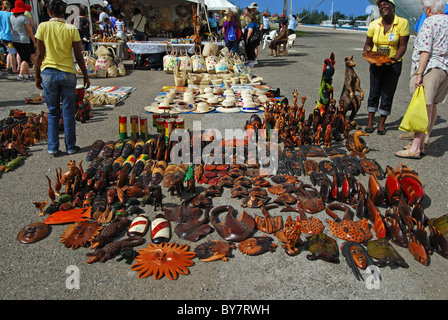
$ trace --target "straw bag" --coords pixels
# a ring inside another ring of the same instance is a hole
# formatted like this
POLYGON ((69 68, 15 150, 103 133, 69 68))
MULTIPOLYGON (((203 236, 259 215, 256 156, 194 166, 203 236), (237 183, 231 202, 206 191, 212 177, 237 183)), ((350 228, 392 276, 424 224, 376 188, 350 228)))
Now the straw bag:
POLYGON ((106 55, 109 55, 110 51, 105 46, 101 45, 100 45, 96 51, 93 53, 98 57, 106 55))
POLYGON ((201 54, 200 50, 201 50, 199 46, 195 46, 195 55, 191 56, 193 72, 196 73, 202 73, 207 71, 206 69, 206 65, 204 56, 201 54))
POLYGON ((103 78, 107 77, 107 74, 110 67, 112 58, 108 55, 102 55, 104 56, 99 56, 97 60, 96 61, 95 67, 96 75, 97 77, 101 77, 103 78))
MULTIPOLYGON (((83 54, 84 62, 86 67, 87 73, 89 76, 93 76, 96 72, 95 68, 96 60, 96 59, 92 57, 90 51, 83 51, 82 54, 83 54)), ((82 75, 82 71, 80 67, 76 63, 76 73, 82 75)))
POLYGON ((211 55, 216 56, 218 55, 219 47, 217 41, 218 40, 214 37, 209 37, 207 42, 204 44, 204 48, 202 53, 204 57, 213 56, 211 55))
POLYGON ((243 59, 238 55, 236 54, 231 57, 231 60, 233 64, 233 72, 236 74, 244 74, 246 70, 245 67, 245 65, 243 59))
POLYGON ((163 69, 165 72, 166 73, 174 73, 175 69, 176 71, 178 67, 178 60, 177 53, 172 46, 171 53, 168 53, 168 45, 167 43, 166 49, 166 53, 167 53, 163 58, 163 69))
POLYGON ((126 76, 126 70, 123 62, 121 60, 117 65, 118 71, 118 75, 121 76, 126 76))
POLYGON ((182 55, 178 57, 178 66, 179 71, 192 72, 192 61, 190 57, 188 55, 187 50, 184 51, 186 52, 182 55))
POLYGON ((213 55, 206 57, 206 64, 207 72, 210 73, 216 73, 215 67, 216 67, 219 58, 216 56, 213 55))
POLYGON ((224 57, 220 57, 220 58, 215 67, 215 70, 217 74, 222 74, 226 73, 230 71, 229 68, 228 60, 224 57))
POLYGON ((107 76, 113 78, 118 76, 118 67, 114 64, 113 64, 108 68, 107 75, 107 76))
POLYGON ((181 71, 178 70, 174 71, 174 76, 175 86, 186 86, 187 76, 185 71, 181 71))

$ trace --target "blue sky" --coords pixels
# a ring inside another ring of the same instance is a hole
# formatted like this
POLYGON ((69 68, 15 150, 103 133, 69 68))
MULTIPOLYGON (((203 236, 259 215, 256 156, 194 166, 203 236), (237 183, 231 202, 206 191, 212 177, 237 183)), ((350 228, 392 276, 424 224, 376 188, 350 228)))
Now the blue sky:
MULTIPOLYGON (((366 10, 371 4, 366 0, 333 0, 333 11, 339 11, 347 16, 357 16, 366 14, 366 10)), ((292 9, 293 13, 299 13, 305 8, 313 10, 324 11, 329 15, 331 10, 332 0, 292 0, 292 9)), ((283 0, 229 0, 237 6, 243 8, 249 6, 253 2, 257 2, 261 12, 265 11, 267 7, 272 14, 276 13, 279 14, 283 11, 283 0)), ((288 15, 290 11, 291 0, 288 0, 288 15)))

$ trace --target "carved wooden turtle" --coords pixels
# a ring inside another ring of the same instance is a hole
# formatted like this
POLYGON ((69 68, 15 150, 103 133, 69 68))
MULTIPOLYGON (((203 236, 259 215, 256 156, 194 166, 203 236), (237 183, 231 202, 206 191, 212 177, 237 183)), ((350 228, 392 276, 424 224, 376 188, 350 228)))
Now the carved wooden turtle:
POLYGON ((285 193, 280 195, 273 201, 276 203, 282 205, 292 205, 296 203, 297 201, 297 200, 296 196, 292 195, 289 193, 285 193))
POLYGON ((264 198, 264 199, 268 197, 268 193, 267 192, 264 188, 256 186, 250 189, 249 190, 249 196, 255 196, 260 198, 264 198))
POLYGON ((232 188, 234 185, 234 179, 230 176, 225 176, 223 177, 222 177, 218 180, 217 185, 221 187, 232 188))
POLYGON ((242 198, 246 197, 249 193, 248 189, 242 186, 235 186, 231 191, 231 197, 234 198, 242 198))
POLYGON ((203 194, 198 194, 191 202, 192 207, 208 208, 212 207, 212 200, 211 198, 206 196, 203 194))
POLYGON ((263 199, 262 198, 255 196, 251 196, 249 195, 245 197, 242 204, 242 207, 257 208, 258 208, 268 203, 271 199, 270 197, 263 199))
POLYGON ((223 192, 223 188, 220 186, 216 184, 217 185, 211 185, 204 191, 204 195, 208 197, 221 197, 223 192))
POLYGON ((253 237, 239 243, 238 248, 241 252, 247 255, 254 256, 262 254, 269 251, 274 252, 277 245, 273 243, 273 238, 266 236, 259 237, 253 237))
POLYGON ((232 242, 217 240, 211 240, 197 246, 194 251, 197 257, 203 261, 215 261, 217 260, 228 261, 231 256, 232 258, 232 249, 236 248, 232 242))
POLYGON ((258 177, 254 177, 251 181, 252 185, 262 187, 266 187, 266 188, 271 186, 271 183, 263 177, 261 176, 256 176, 258 177))
POLYGON ((294 184, 288 183, 284 183, 282 184, 277 184, 273 185, 270 187, 268 187, 268 192, 272 194, 279 195, 285 193, 292 193, 296 191, 296 187, 298 187, 294 184))
POLYGON ((240 176, 240 177, 234 179, 234 186, 242 186, 248 188, 249 188, 253 185, 252 184, 250 179, 244 176, 240 176))

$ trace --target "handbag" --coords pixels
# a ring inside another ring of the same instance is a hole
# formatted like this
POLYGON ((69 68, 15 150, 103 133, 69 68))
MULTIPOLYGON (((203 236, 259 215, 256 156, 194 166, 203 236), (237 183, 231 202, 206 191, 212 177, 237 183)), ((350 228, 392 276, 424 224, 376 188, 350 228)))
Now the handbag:
POLYGON ((166 73, 173 73, 178 67, 178 60, 177 53, 174 49, 174 47, 171 51, 171 53, 168 53, 168 45, 167 43, 166 49, 166 53, 167 53, 163 58, 163 69, 165 72, 166 73))
POLYGON ((253 32, 252 32, 250 37, 248 41, 253 45, 257 46, 258 45, 261 43, 262 37, 262 31, 258 28, 253 28, 253 32))
POLYGON ((204 44, 204 48, 202 54, 205 57, 218 55, 219 47, 217 41, 218 40, 214 37, 209 37, 207 42, 204 44))
POLYGON ((419 86, 416 90, 412 99, 405 114, 399 127, 400 130, 410 132, 427 132, 428 122, 428 118, 426 104, 425 94, 423 86, 419 86))
POLYGON ((193 72, 196 73, 202 73, 207 71, 206 66, 205 59, 203 55, 201 54, 199 46, 195 46, 195 55, 191 56, 193 72))
POLYGON ((108 70, 111 65, 111 57, 108 55, 103 55, 97 58, 95 66, 96 74, 97 78, 98 77, 106 78, 107 76, 108 70))
POLYGON ((230 69, 227 58, 221 57, 216 64, 215 68, 215 72, 218 74, 224 74, 229 72, 230 69))
POLYGON ((112 64, 108 69, 107 73, 107 77, 109 77, 113 78, 117 77, 119 73, 118 71, 118 67, 114 64, 112 64))
POLYGON ((192 72, 192 61, 188 54, 186 49, 185 52, 182 56, 179 56, 178 59, 179 71, 192 72))
POLYGON ((206 64, 207 72, 210 73, 216 73, 216 71, 215 69, 218 62, 218 57, 213 55, 206 57, 206 64))

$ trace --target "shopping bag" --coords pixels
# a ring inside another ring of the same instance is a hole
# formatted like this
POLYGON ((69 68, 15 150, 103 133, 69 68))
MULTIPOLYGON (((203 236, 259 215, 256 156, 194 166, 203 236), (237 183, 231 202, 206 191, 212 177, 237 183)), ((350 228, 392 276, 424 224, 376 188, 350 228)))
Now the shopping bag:
POLYGON ((111 57, 107 55, 104 55, 97 58, 95 66, 96 74, 97 77, 103 77, 103 78, 107 77, 107 73, 109 68, 111 65, 111 57))
POLYGON ((218 62, 218 57, 216 56, 211 55, 207 57, 206 56, 205 62, 206 60, 206 64, 207 72, 210 73, 216 73, 215 67, 218 62))
POLYGON ((195 46, 195 56, 194 54, 191 58, 192 62, 192 68, 194 73, 200 73, 207 72, 205 60, 204 56, 201 54, 199 46, 195 46))
POLYGON ((178 57, 179 71, 192 72, 192 61, 190 57, 188 55, 187 50, 185 50, 184 54, 178 57))
POLYGON ((170 54, 168 51, 168 44, 166 48, 166 53, 167 53, 163 58, 163 69, 165 72, 166 73, 174 73, 175 69, 176 71, 178 67, 178 60, 177 53, 174 49, 173 46, 170 54))
POLYGON ((208 41, 204 44, 204 48, 202 52, 202 55, 205 57, 218 55, 219 48, 217 40, 215 37, 210 36, 208 39, 208 41))
POLYGON ((419 86, 415 92, 406 112, 399 127, 400 130, 408 132, 427 132, 428 122, 426 103, 425 95, 423 86, 419 86))

